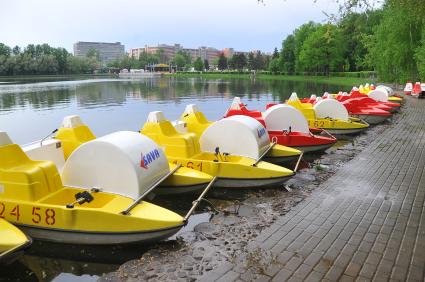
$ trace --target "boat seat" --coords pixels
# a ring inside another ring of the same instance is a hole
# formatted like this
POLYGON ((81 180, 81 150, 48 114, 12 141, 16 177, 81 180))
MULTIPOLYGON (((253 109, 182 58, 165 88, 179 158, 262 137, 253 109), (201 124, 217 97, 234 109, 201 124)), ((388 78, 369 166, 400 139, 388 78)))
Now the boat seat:
POLYGON ((207 128, 213 123, 207 119, 204 114, 200 111, 199 110, 195 104, 189 104, 191 105, 187 105, 185 110, 179 119, 187 123, 186 124, 188 131, 196 134, 198 138, 200 137, 205 130, 207 128))
POLYGON ((64 118, 62 125, 59 129, 55 137, 57 139, 61 141, 63 148, 65 160, 68 158, 75 149, 84 143, 96 139, 95 135, 92 132, 88 126, 83 123, 80 117, 76 116, 68 116, 64 118))
POLYGON ((150 117, 143 127, 141 131, 142 134, 146 135, 163 147, 165 147, 166 154, 172 156, 185 157, 189 157, 194 155, 200 153, 200 148, 198 139, 195 134, 191 133, 179 133, 174 127, 171 122, 165 119, 161 118, 153 118, 150 113, 150 117))
POLYGON ((48 194, 58 190, 63 187, 58 170, 53 162, 49 161, 35 161, 30 159, 24 152, 21 147, 16 144, 10 144, 8 145, 0 146, 0 184, 4 186, 4 197, 31 201, 36 201, 48 194))

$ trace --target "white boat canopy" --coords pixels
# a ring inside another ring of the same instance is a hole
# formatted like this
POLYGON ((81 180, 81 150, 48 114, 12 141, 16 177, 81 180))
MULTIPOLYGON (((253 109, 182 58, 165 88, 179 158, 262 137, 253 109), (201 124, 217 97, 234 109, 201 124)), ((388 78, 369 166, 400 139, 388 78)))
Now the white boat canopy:
POLYGON ((309 133, 309 129, 307 120, 301 112, 295 108, 289 105, 285 104, 278 104, 269 108, 264 112, 263 116, 266 126, 267 130, 274 130, 278 131, 287 130, 288 132, 291 127, 291 131, 309 133))
POLYGON ((124 131, 120 131, 99 138, 83 144, 74 151, 66 162, 62 174, 63 183, 68 186, 74 187, 91 188, 95 187, 107 192, 123 195, 135 199, 137 198, 157 181, 164 176, 170 171, 168 161, 162 149, 151 139, 137 132, 124 131))
POLYGON ((349 120, 349 115, 347 110, 344 105, 340 102, 334 99, 323 99, 319 101, 313 106, 313 108, 318 118, 329 118, 345 120, 345 121, 349 120))
POLYGON ((206 129, 200 138, 200 146, 202 151, 213 152, 218 147, 221 153, 229 153, 233 155, 245 156, 254 159, 258 159, 267 149, 270 144, 269 136, 266 129, 255 119, 247 116, 239 115, 235 115, 215 122, 206 129))
POLYGON ((0 131, 0 146, 9 145, 13 143, 12 141, 6 132, 2 131, 0 131))
POLYGON ((387 102, 388 100, 388 94, 386 90, 381 88, 377 89, 371 91, 367 94, 368 96, 376 101, 381 102, 387 102))
POLYGON ((385 93, 389 96, 387 97, 392 96, 394 95, 394 92, 392 88, 384 85, 378 85, 375 90, 381 90, 385 92, 387 92, 385 93))

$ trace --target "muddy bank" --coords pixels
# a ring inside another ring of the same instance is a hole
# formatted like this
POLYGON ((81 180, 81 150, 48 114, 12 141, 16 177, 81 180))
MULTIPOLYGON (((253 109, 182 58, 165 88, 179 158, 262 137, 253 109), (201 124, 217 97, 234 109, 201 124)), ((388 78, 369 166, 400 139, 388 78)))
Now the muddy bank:
POLYGON ((371 128, 362 135, 339 142, 324 154, 307 158, 302 164, 302 169, 282 187, 271 189, 245 193, 241 200, 240 195, 235 196, 238 200, 232 199, 220 200, 211 200, 218 211, 215 215, 211 211, 211 221, 197 224, 192 230, 179 233, 176 239, 161 243, 153 246, 139 259, 133 260, 124 264, 115 272, 106 274, 99 279, 103 281, 130 281, 134 280, 161 281, 194 281, 205 273, 213 269, 224 261, 251 267, 254 278, 265 271, 265 266, 273 259, 270 254, 257 253, 255 247, 254 240, 264 228, 270 226, 275 220, 284 215, 305 198, 309 196, 314 189, 335 173, 340 167, 353 158, 385 130, 397 122, 398 117, 396 114, 391 121, 371 128))

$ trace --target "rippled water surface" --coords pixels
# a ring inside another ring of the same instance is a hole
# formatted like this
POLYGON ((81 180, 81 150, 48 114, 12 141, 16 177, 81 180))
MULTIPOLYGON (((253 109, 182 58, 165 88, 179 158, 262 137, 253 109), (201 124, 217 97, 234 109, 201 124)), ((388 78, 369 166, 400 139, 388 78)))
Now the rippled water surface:
MULTIPOLYGON (((24 79, 2 79, 0 85, 0 130, 8 132, 14 143, 23 144, 42 138, 60 125, 64 116, 78 114, 98 137, 119 130, 140 130, 149 112, 158 110, 163 111, 168 119, 177 119, 187 104, 196 103, 209 119, 214 120, 221 118, 234 96, 240 96, 250 109, 263 109, 267 102, 286 100, 294 90, 301 96, 306 96, 339 90, 344 87, 332 85, 286 81, 264 81, 247 79, 215 80, 162 78, 153 80, 133 81, 114 79, 95 79, 50 81, 53 79, 24 79)), ((8 267, 0 267, 0 280, 7 279, 13 281, 17 280, 72 281, 89 281, 94 280, 103 273, 113 271, 126 261, 140 257, 147 247, 114 247, 116 248, 68 246, 36 242, 19 261, 8 267)), ((191 228, 198 223, 209 220, 209 213, 202 213, 192 217, 187 228, 191 228)))

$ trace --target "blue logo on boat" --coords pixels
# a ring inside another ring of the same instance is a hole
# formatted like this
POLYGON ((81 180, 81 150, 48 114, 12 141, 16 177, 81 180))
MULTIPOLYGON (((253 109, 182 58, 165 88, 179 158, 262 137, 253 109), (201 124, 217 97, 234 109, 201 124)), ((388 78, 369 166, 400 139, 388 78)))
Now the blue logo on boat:
POLYGON ((259 129, 257 129, 258 137, 260 138, 265 135, 266 131, 267 130, 263 127, 259 129))
POLYGON ((158 149, 154 149, 145 155, 142 152, 141 155, 140 167, 141 167, 145 169, 148 169, 148 165, 157 159, 160 158, 160 154, 158 149))

